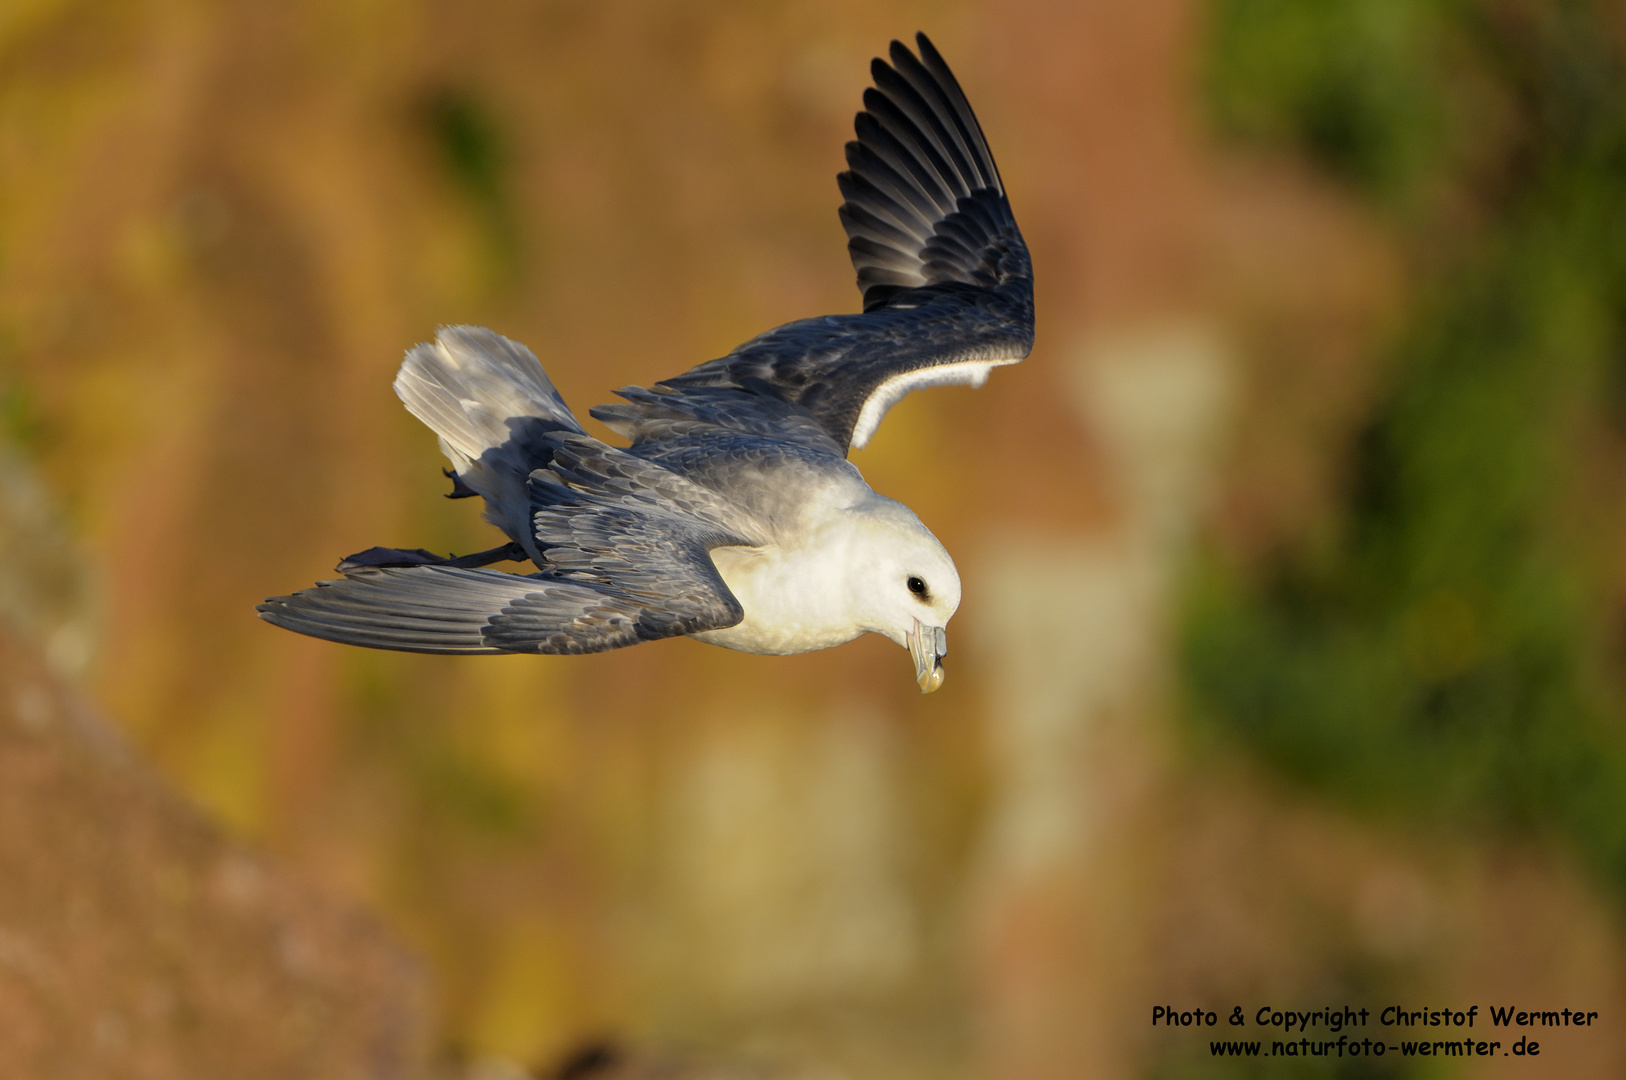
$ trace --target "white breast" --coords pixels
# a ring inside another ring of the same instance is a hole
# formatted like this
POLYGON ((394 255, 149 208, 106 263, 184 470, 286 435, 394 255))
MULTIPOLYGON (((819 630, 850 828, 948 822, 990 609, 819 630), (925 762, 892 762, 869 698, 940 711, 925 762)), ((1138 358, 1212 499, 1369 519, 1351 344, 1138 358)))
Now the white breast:
POLYGON ((844 563, 847 556, 846 544, 819 543, 788 550, 776 546, 716 548, 710 553, 721 575, 744 609, 744 620, 733 627, 693 634, 699 640, 744 652, 774 654, 800 653, 846 643, 864 632, 847 609, 844 563))

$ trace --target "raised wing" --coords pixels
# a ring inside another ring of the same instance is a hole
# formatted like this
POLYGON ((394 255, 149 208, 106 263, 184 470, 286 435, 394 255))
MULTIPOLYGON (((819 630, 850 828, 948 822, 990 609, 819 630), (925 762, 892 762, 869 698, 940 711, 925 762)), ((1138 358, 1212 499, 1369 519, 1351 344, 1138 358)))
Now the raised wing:
POLYGON ((1031 264, 992 157, 974 115, 952 73, 924 34, 916 35, 919 58, 900 42, 892 42, 889 64, 877 58, 872 65, 873 85, 855 122, 856 140, 847 145, 848 170, 837 178, 846 201, 840 210, 865 307, 864 313, 801 320, 780 327, 660 385, 675 391, 732 388, 754 395, 779 397, 806 410, 839 446, 864 447, 887 410, 911 390, 934 385, 981 385, 993 367, 1019 361, 1030 352, 1034 335, 1031 264))

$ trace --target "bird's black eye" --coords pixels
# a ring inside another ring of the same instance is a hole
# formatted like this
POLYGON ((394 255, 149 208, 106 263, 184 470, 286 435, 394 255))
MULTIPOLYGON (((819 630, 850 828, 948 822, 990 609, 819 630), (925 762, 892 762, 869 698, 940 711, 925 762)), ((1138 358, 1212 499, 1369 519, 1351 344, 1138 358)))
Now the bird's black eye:
POLYGON ((924 580, 916 576, 910 576, 907 580, 907 586, 910 591, 917 596, 924 598, 928 595, 928 590, 924 580))

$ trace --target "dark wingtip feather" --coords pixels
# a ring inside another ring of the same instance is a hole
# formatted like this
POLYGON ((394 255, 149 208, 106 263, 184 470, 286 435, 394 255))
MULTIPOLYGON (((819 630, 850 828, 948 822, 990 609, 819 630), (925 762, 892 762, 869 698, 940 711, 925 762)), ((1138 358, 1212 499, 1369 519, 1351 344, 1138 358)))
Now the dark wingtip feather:
POLYGON ((847 145, 848 170, 837 177, 844 201, 840 218, 849 237, 849 252, 868 311, 887 306, 901 291, 949 283, 997 287, 1013 276, 1026 275, 1026 251, 985 139, 959 84, 928 36, 916 33, 918 56, 901 41, 890 42, 889 61, 876 57, 870 67, 873 84, 864 94, 865 109, 855 119, 856 140, 847 145))
POLYGON ((915 35, 916 50, 922 61, 930 67, 935 66, 947 70, 947 66, 940 53, 924 31, 917 31, 915 35))

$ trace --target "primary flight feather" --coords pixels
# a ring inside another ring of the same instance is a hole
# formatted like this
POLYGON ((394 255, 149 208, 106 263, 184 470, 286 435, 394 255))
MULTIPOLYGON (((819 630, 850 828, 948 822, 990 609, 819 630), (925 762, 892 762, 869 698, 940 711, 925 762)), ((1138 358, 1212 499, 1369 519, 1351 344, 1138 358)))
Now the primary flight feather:
POLYGON ((452 467, 455 496, 482 496, 487 516, 511 541, 490 551, 452 559, 418 549, 371 548, 339 563, 342 578, 259 604, 261 618, 299 633, 361 646, 432 653, 586 653, 680 635, 747 652, 788 654, 833 646, 873 631, 909 648, 922 691, 942 685, 947 623, 960 602, 960 581, 949 554, 910 509, 871 490, 845 453, 866 444, 887 410, 912 389, 947 384, 981 385, 992 368, 1024 359, 1033 341, 1032 269, 991 154, 958 82, 922 33, 915 52, 893 41, 888 62, 876 59, 840 181, 841 215, 864 303, 864 312, 793 321, 654 387, 617 390, 624 402, 589 411, 631 444, 619 449, 585 433, 530 350, 483 327, 450 327, 408 353, 394 386, 407 408, 435 432, 452 467), (532 562, 537 571, 522 575, 489 568, 502 560, 532 562))

